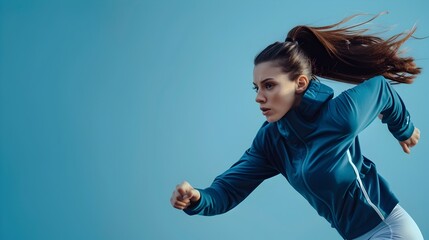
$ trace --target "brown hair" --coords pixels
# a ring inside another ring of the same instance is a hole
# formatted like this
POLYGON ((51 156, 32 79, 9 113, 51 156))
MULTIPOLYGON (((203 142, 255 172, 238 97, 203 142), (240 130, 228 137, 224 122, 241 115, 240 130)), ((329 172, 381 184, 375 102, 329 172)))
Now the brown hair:
POLYGON ((402 57, 399 49, 403 43, 411 37, 416 30, 414 26, 409 32, 397 34, 385 40, 377 36, 373 35, 365 34, 369 29, 359 29, 358 27, 364 25, 378 17, 381 13, 362 23, 349 26, 341 26, 345 23, 359 15, 354 15, 344 19, 337 23, 331 25, 316 27, 302 25, 292 28, 287 35, 286 42, 275 42, 267 47, 255 57, 254 64, 256 65, 262 62, 273 61, 283 68, 283 71, 289 74, 292 79, 296 78, 301 74, 305 74, 313 79, 317 76, 342 82, 357 84, 377 75, 381 75, 397 83, 412 83, 417 74, 421 73, 421 68, 417 67, 412 57, 402 57))

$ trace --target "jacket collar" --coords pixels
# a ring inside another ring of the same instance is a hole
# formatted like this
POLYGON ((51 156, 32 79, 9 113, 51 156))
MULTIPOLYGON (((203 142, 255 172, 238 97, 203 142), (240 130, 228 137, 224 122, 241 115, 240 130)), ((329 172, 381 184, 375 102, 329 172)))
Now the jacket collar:
POLYGON ((328 86, 321 83, 317 80, 312 80, 303 96, 301 101, 299 105, 295 111, 296 111, 301 115, 307 120, 312 120, 319 111, 322 106, 328 101, 333 98, 334 93, 333 89, 328 86))
POLYGON ((292 126, 299 132, 308 133, 312 131, 316 127, 311 124, 316 118, 319 114, 319 112, 324 104, 333 98, 334 93, 333 89, 328 86, 321 83, 317 80, 312 80, 303 96, 299 105, 293 109, 292 109, 281 119, 277 123, 278 129, 283 136, 286 137, 289 135, 289 130, 288 123, 292 126))

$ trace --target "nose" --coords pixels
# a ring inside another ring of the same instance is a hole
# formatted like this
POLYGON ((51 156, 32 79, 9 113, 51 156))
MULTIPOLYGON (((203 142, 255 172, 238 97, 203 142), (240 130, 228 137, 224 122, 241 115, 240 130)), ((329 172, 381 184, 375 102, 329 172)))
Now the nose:
POLYGON ((265 95, 264 97, 261 91, 258 91, 256 97, 255 101, 257 101, 255 102, 262 104, 260 103, 265 103, 266 101, 265 95))

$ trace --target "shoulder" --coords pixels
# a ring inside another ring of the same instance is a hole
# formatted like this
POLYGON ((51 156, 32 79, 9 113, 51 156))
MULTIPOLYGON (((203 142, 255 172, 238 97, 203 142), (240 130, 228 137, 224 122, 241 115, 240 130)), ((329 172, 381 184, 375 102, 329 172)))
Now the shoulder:
POLYGON ((254 140, 254 144, 261 146, 265 146, 268 144, 267 143, 271 142, 271 139, 278 134, 278 129, 276 123, 272 123, 265 121, 259 129, 254 140))
POLYGON ((379 75, 368 79, 357 85, 345 91, 345 93, 350 92, 355 90, 364 91, 371 91, 371 92, 380 87, 386 85, 390 85, 388 81, 384 76, 379 75))
POLYGON ((259 129, 257 133, 256 138, 264 138, 268 135, 274 130, 274 125, 276 125, 267 121, 265 121, 259 129))

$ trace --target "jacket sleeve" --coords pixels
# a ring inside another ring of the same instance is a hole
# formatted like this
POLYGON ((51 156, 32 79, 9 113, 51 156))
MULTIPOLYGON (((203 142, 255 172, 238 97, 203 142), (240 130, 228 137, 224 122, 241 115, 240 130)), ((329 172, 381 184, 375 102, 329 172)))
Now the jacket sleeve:
POLYGON ((332 113, 331 116, 335 117, 335 121, 343 127, 350 133, 356 135, 366 128, 379 114, 383 114, 382 122, 387 124, 389 130, 398 141, 403 141, 409 138, 412 134, 414 130, 414 126, 410 119, 410 115, 407 110, 402 100, 398 94, 386 80, 383 76, 377 76, 366 81, 342 93, 337 97, 331 101, 329 108, 332 113))
POLYGON ((211 186, 205 189, 198 189, 201 194, 201 198, 197 204, 184 210, 187 214, 192 215, 196 214, 210 216, 224 213, 232 209, 242 201, 260 184, 266 179, 276 175, 278 171, 268 163, 263 150, 263 130, 259 130, 259 131, 251 146, 234 165, 222 174, 215 178, 211 186))

